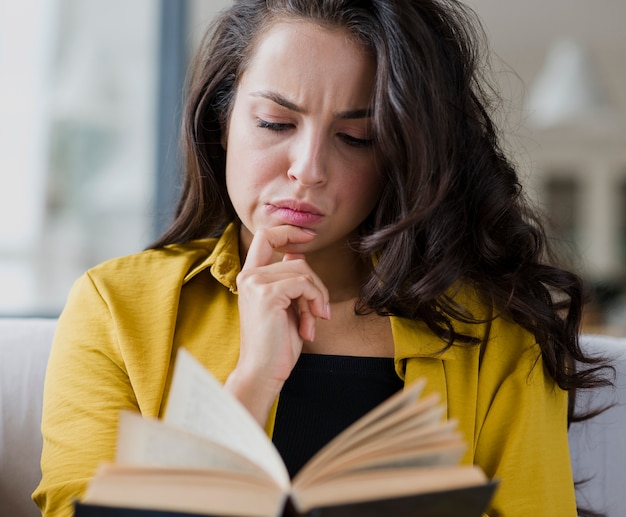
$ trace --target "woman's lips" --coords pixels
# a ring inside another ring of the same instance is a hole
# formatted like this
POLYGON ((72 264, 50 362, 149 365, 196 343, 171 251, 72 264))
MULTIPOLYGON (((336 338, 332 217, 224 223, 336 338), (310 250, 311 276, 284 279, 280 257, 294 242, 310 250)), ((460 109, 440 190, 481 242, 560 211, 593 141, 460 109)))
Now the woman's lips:
POLYGON ((306 203, 288 202, 267 204, 267 212, 279 219, 283 223, 303 227, 307 227, 315 224, 321 221, 324 217, 320 210, 314 206, 306 203))

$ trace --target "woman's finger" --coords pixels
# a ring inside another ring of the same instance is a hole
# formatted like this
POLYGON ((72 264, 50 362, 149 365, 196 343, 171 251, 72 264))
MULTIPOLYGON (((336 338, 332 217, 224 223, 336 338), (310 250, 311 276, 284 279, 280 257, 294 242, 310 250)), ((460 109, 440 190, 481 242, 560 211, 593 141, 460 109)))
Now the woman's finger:
POLYGON ((314 308, 312 303, 301 297, 296 300, 296 304, 298 308, 299 323, 298 324, 298 333, 303 340, 314 341, 315 339, 315 334, 316 316, 314 313, 314 308))
POLYGON ((320 289, 309 274, 274 274, 266 276, 255 272, 241 273, 237 279, 238 288, 240 296, 244 296, 257 307, 269 304, 284 310, 288 308, 292 302, 301 298, 307 301, 309 311, 316 317, 327 318, 327 299, 328 295, 326 289, 320 289))
POLYGON ((242 269, 266 266, 271 263, 274 253, 289 244, 303 244, 311 241, 316 235, 313 231, 289 225, 281 225, 269 228, 262 228, 257 231, 254 236, 251 243, 242 269))

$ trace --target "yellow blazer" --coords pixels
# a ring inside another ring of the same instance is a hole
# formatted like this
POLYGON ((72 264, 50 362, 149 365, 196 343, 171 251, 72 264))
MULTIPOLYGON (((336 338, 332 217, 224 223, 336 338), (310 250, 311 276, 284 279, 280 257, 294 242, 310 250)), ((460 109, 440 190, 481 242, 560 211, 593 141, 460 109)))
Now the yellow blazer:
MULTIPOLYGON (((206 239, 144 252, 106 262, 88 271, 74 284, 59 322, 49 361, 44 394, 42 480, 32 496, 46 517, 71 517, 73 500, 80 497, 98 464, 114 458, 118 414, 121 408, 130 408, 152 417, 161 415, 165 408, 175 353, 183 345, 223 382, 237 363, 239 348, 239 320, 235 279, 240 269, 237 225, 232 224, 220 239, 206 239)), ((421 323, 391 316, 397 374, 407 382, 423 377, 427 379, 427 391, 439 392, 447 406, 448 418, 456 418, 469 446, 463 461, 480 465, 487 475, 501 480, 489 517, 576 516, 575 501, 567 437, 567 396, 544 371, 538 347, 526 330, 500 316, 489 325, 459 325, 458 330, 487 338, 481 346, 455 346, 440 354, 443 343, 421 323)), ((267 433, 271 435, 275 412, 269 418, 267 433)), ((474 302, 472 310, 481 310, 474 302)))

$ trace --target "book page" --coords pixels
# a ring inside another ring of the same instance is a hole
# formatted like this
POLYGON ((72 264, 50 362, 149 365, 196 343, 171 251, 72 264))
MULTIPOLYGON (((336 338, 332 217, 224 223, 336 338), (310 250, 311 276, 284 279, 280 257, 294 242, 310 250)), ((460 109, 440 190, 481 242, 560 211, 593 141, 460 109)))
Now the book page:
POLYGON ((455 431, 456 422, 451 421, 433 425, 425 429, 408 430, 407 434, 372 442, 363 446, 341 453, 322 464, 316 465, 315 469, 299 473, 293 480, 293 486, 303 487, 313 485, 323 480, 337 479, 353 472, 378 469, 392 470, 417 467, 446 466, 453 466, 458 464, 466 449, 466 445, 460 434, 455 431))
POLYGON ((263 430, 240 402, 226 390, 210 372, 185 349, 180 349, 178 352, 164 421, 173 426, 181 428, 209 439, 245 456, 268 472, 283 489, 287 490, 290 485, 289 475, 280 455, 263 430))
POLYGON ((176 428, 158 420, 143 417, 139 414, 124 410, 120 416, 116 457, 115 461, 119 464, 138 466, 173 467, 190 469, 195 468, 201 469, 208 468, 252 474, 268 478, 266 471, 244 456, 207 438, 198 436, 182 429, 176 428))
MULTIPOLYGON (((414 495, 465 487, 479 487, 478 491, 488 490, 486 504, 493 489, 487 487, 488 479, 478 467, 471 466, 442 467, 406 469, 381 473, 373 471, 355 472, 350 476, 345 476, 340 479, 334 479, 304 488, 294 487, 292 498, 295 506, 304 513, 312 508, 338 504, 344 505, 352 502, 360 502, 414 495)), ((420 507, 413 507, 411 515, 431 515, 420 513, 420 507)), ((458 511, 453 515, 468 515, 462 511, 458 511)))
POLYGON ((141 509, 141 515, 164 515, 171 511, 178 515, 186 514, 242 517, 281 517, 286 496, 275 483, 264 484, 256 477, 237 475, 217 470, 200 470, 173 468, 144 467, 113 464, 103 464, 98 469, 87 489, 82 502, 105 507, 100 515, 136 515, 130 509, 141 509))

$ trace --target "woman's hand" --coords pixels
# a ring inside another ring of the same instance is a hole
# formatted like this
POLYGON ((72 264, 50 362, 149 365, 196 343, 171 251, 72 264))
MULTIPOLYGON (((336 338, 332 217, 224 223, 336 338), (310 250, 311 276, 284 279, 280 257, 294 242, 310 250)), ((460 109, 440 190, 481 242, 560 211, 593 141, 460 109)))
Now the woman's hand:
POLYGON ((241 345, 239 361, 225 385, 248 409, 261 425, 265 425, 271 406, 292 370, 301 352, 304 340, 315 340, 315 322, 317 318, 329 319, 329 293, 320 279, 309 266, 301 254, 285 253, 282 262, 273 262, 274 254, 290 244, 300 244, 308 242, 314 238, 314 234, 298 227, 284 225, 260 230, 253 237, 245 262, 237 279, 239 298, 241 345))

